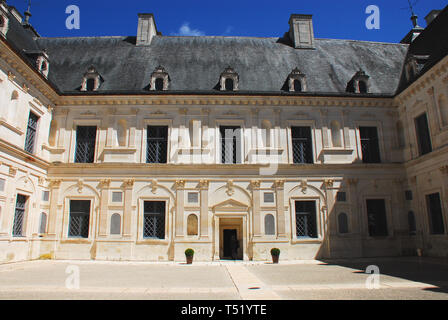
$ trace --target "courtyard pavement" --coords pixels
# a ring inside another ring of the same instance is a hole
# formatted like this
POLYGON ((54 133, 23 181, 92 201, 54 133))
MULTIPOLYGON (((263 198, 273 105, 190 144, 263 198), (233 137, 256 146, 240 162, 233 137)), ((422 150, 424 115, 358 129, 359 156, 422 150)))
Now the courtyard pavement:
POLYGON ((365 259, 330 261, 282 261, 277 265, 266 262, 223 261, 219 262, 195 262, 191 265, 177 262, 121 262, 41 260, 0 265, 0 299, 55 299, 59 300, 74 299, 113 300, 117 299, 188 300, 268 300, 323 299, 338 300, 393 299, 407 300, 411 299, 448 300, 448 264, 447 260, 424 258, 373 258, 365 259), (365 273, 367 266, 377 266, 379 271, 379 282, 372 281, 372 275, 365 273))

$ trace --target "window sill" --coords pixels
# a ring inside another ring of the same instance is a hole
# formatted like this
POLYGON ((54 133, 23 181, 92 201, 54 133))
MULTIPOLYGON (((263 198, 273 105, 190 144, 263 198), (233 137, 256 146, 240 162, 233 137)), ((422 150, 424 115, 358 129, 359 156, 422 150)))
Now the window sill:
POLYGON ((283 154, 284 150, 283 148, 257 148, 249 150, 248 155, 248 156, 257 155, 267 156, 274 155, 279 155, 283 154))
POLYGON ((211 153, 211 149, 207 148, 193 147, 189 147, 185 148, 178 148, 177 151, 179 155, 194 155, 209 154, 211 153))
POLYGON ((335 147, 331 148, 327 147, 323 149, 322 148, 322 153, 325 154, 332 154, 336 155, 340 154, 345 155, 349 155, 353 153, 355 149, 351 148, 335 147))
POLYGON ((152 244, 159 245, 168 245, 169 243, 170 242, 166 239, 142 239, 135 242, 137 243, 135 244, 140 245, 148 245, 152 244))
POLYGON ((61 240, 60 244, 91 244, 92 241, 88 239, 82 238, 73 238, 71 239, 67 239, 61 240))
POLYGON ((291 241, 292 244, 322 244, 323 240, 319 238, 296 238, 291 241))

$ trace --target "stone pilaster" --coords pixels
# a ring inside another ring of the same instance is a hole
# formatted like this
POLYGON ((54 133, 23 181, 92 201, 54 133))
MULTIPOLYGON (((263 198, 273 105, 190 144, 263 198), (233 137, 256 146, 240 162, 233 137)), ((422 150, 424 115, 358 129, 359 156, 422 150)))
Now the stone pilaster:
POLYGON ((252 202, 253 224, 253 233, 254 237, 259 237, 261 236, 261 232, 260 201, 260 181, 256 180, 252 180, 250 184, 250 187, 252 191, 252 202))
POLYGON ((176 196, 176 203, 175 224, 175 229, 176 231, 175 236, 178 237, 182 237, 183 235, 184 219, 184 199, 185 181, 183 180, 178 180, 175 182, 176 196))
POLYGON ((98 228, 98 232, 100 237, 104 237, 107 236, 107 220, 108 214, 107 214, 109 195, 109 189, 111 180, 109 179, 102 179, 100 182, 100 198, 99 217, 98 221, 99 225, 98 228))
POLYGON ((353 230, 350 230, 351 233, 360 234, 362 233, 362 228, 361 221, 359 216, 360 214, 358 200, 358 195, 357 191, 358 179, 356 178, 349 178, 347 181, 349 194, 349 198, 351 211, 351 216, 348 218, 352 220, 351 223, 351 229, 353 230))
POLYGON ((58 210, 58 202, 59 194, 60 190, 61 180, 57 179, 53 180, 50 180, 49 184, 50 194, 50 205, 48 223, 48 227, 47 232, 48 236, 51 236, 56 237, 58 210))
POLYGON ((123 224, 123 237, 131 237, 132 235, 132 201, 133 189, 135 180, 133 179, 128 179, 123 182, 123 183, 122 187, 124 191, 124 201, 123 224))
POLYGON ((200 195, 200 233, 201 237, 206 236, 204 237, 208 236, 208 197, 209 181, 205 180, 201 180, 199 183, 200 195))
POLYGON ((333 187, 334 181, 330 179, 324 180, 324 185, 326 197, 326 205, 325 203, 326 211, 326 215, 324 215, 324 221, 322 221, 322 229, 325 235, 326 231, 329 235, 337 233, 337 212, 334 211, 335 197, 333 187), (332 213, 330 216, 327 214, 332 213))
POLYGON ((274 183, 275 192, 276 196, 276 200, 277 220, 276 218, 277 224, 277 232, 278 238, 282 238, 287 237, 286 230, 286 226, 284 204, 284 180, 276 180, 274 183))

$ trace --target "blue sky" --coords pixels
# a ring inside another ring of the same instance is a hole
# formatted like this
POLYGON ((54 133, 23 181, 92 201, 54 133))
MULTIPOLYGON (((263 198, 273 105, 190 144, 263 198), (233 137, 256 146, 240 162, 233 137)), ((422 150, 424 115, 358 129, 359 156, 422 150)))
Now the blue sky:
MULTIPOLYGON (((411 28, 410 13, 407 0, 305 0, 255 0, 226 0, 222 1, 204 0, 125 0, 32 0, 32 17, 30 21, 42 36, 133 36, 137 33, 137 13, 154 13, 158 29, 164 35, 210 35, 272 37, 282 36, 288 29, 288 21, 291 13, 313 14, 315 37, 320 38, 350 39, 387 42, 399 42, 411 28), (364 24, 368 16, 365 12, 368 5, 377 5, 380 10, 380 30, 368 30, 364 24), (68 5, 77 5, 80 9, 80 30, 69 30, 64 26, 68 16, 65 12, 68 5)), ((431 9, 442 9, 448 4, 448 0, 411 0, 415 5, 415 11, 419 18, 419 23, 423 28, 426 24, 424 18, 431 9)), ((26 9, 28 0, 7 0, 8 4, 15 6, 22 14, 26 9)))

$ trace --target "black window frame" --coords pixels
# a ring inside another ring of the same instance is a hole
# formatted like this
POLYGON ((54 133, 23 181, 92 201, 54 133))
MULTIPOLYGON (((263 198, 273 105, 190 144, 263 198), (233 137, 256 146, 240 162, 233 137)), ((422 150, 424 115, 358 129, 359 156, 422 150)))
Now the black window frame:
POLYGON ((31 111, 30 110, 28 119, 26 136, 24 150, 29 153, 34 153, 35 149, 35 144, 37 136, 37 132, 38 124, 40 117, 31 111))
POLYGON ((378 127, 372 126, 360 126, 359 129, 361 146, 362 158, 362 163, 381 163, 381 158, 379 140, 379 136, 378 127))
POLYGON ((166 236, 166 201, 148 201, 143 202, 143 239, 149 239, 164 240, 166 236))
POLYGON ((292 126, 291 129, 292 154, 294 164, 310 164, 314 163, 314 152, 312 134, 312 128, 309 126, 292 126))
POLYGON ((169 127, 165 125, 147 125, 147 135, 146 140, 147 144, 146 149, 146 163, 167 163, 168 157, 168 143, 169 127))
POLYGON ((387 214, 386 199, 366 199, 366 208, 368 228, 369 236, 372 237, 386 237, 389 235, 387 214))
POLYGON ((91 200, 85 200, 71 199, 69 206, 69 223, 67 237, 70 238, 81 238, 85 239, 89 238, 90 228, 90 222, 91 200))
POLYGON ((296 230, 295 234, 297 239, 318 239, 319 235, 318 232, 317 209, 317 205, 316 201, 310 200, 296 200, 295 203, 296 230))
POLYGON ((431 134, 427 115, 426 111, 414 119, 416 134, 418 149, 419 155, 422 156, 431 152, 432 152, 432 147, 431 134))
POLYGON ((97 131, 97 126, 77 126, 76 131, 75 156, 74 163, 95 163, 95 158, 97 131))

